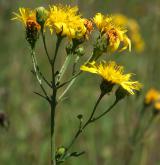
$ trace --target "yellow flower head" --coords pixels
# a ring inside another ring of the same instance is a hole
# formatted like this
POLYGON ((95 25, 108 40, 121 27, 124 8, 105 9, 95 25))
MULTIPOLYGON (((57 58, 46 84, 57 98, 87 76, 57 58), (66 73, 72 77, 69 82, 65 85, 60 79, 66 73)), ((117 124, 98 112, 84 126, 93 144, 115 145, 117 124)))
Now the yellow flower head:
POLYGON ((40 24, 37 22, 36 17, 36 11, 28 9, 29 8, 19 8, 19 14, 15 13, 14 12, 15 17, 11 20, 18 20, 24 24, 26 29, 26 39, 30 45, 32 49, 35 47, 35 44, 39 36, 39 32, 41 28, 40 24))
POLYGON ((128 28, 128 34, 133 44, 133 46, 136 52, 140 52, 139 53, 143 51, 145 46, 144 40, 143 39, 140 33, 140 28, 138 22, 136 20, 128 18, 122 14, 114 14, 113 16, 113 20, 115 24, 119 24, 119 26, 124 26, 128 28))
POLYGON ((50 9, 49 16, 46 22, 46 26, 48 26, 49 27, 51 32, 57 32, 55 33, 60 34, 63 36, 67 36, 71 39, 74 38, 79 39, 85 36, 86 32, 86 28, 84 24, 85 23, 85 19, 81 18, 81 15, 78 15, 78 9, 77 5, 76 7, 65 6, 60 5, 56 6, 51 6, 50 9))
POLYGON ((123 27, 118 24, 114 21, 114 17, 106 16, 102 15, 101 13, 97 13, 93 19, 98 29, 101 33, 102 35, 106 35, 106 37, 108 41, 108 49, 112 52, 117 51, 121 44, 123 45, 121 49, 118 51, 122 51, 128 48, 129 48, 129 51, 131 51, 131 42, 129 38, 128 38, 126 34, 127 30, 123 27))
POLYGON ((154 102, 158 99, 160 95, 159 91, 155 90, 157 89, 151 88, 147 93, 145 97, 145 102, 144 100, 145 104, 150 104, 154 102))
POLYGON ((14 20, 18 20, 24 24, 26 26, 33 26, 32 24, 34 24, 34 26, 37 30, 40 30, 41 27, 40 26, 37 22, 36 19, 36 13, 35 11, 28 8, 19 8, 19 14, 17 13, 12 13, 16 16, 15 17, 11 19, 14 20))
POLYGON ((106 62, 104 62, 104 61, 98 64, 94 61, 94 62, 81 66, 81 70, 96 74, 100 75, 106 82, 114 85, 116 84, 120 86, 125 90, 129 92, 129 93, 133 95, 134 94, 134 90, 140 90, 142 86, 138 81, 132 81, 131 78, 132 74, 131 73, 127 74, 124 74, 124 67, 122 66, 117 65, 114 61, 106 62))

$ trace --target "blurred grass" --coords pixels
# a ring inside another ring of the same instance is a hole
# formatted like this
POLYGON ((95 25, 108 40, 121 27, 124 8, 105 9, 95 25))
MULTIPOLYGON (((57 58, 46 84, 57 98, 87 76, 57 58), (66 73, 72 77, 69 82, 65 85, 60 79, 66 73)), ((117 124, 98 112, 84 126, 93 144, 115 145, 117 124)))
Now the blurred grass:
MULTIPOLYGON (((49 137, 50 133, 49 125, 50 113, 48 105, 42 100, 33 94, 33 91, 38 90, 36 81, 30 72, 31 64, 28 47, 24 37, 24 30, 20 24, 11 21, 12 13, 20 7, 36 7, 42 5, 46 6, 51 2, 42 0, 30 1, 19 0, 12 1, 0 0, 0 35, 1 39, 0 46, 0 55, 1 53, 0 68, 1 72, 0 77, 0 110, 4 111, 9 115, 10 125, 8 132, 0 127, 0 164, 5 165, 16 165, 20 164, 27 165, 40 165, 49 164, 49 137)), ((121 102, 109 115, 91 126, 87 130, 79 139, 78 143, 74 147, 75 150, 85 150, 87 153, 80 158, 68 160, 65 164, 74 165, 84 164, 89 165, 123 165, 125 157, 125 148, 128 136, 131 131, 133 126, 136 121, 136 113, 140 108, 144 93, 148 88, 153 86, 159 89, 160 79, 160 43, 160 35, 159 31, 160 23, 160 0, 105 0, 101 1, 91 0, 87 1, 83 0, 79 1, 63 1, 69 4, 78 4, 83 15, 87 17, 92 17, 97 12, 109 13, 110 14, 119 12, 137 20, 141 27, 141 32, 146 44, 146 49, 142 54, 136 54, 133 50, 130 54, 126 52, 110 57, 127 67, 127 70, 136 73, 136 77, 145 85, 140 98, 133 97, 121 102)), ((56 135, 58 145, 67 144, 74 133, 78 123, 76 116, 81 112, 85 118, 90 111, 98 95, 98 85, 99 81, 93 76, 89 74, 83 74, 79 79, 69 93, 67 98, 62 104, 58 106, 56 135)), ((160 137, 158 125, 154 126, 151 137, 146 141, 144 150, 142 156, 141 165, 160 165, 160 152, 159 143, 160 137)), ((44 68, 44 72, 49 75, 49 71, 42 46, 42 41, 40 40, 37 47, 39 64, 44 68)), ((113 98, 108 100, 106 96, 99 108, 99 112, 105 109, 112 103, 113 98)), ((54 47, 54 38, 49 37, 48 43, 49 51, 52 52, 54 47)), ((65 55, 62 50, 59 64, 62 64, 65 55)), ((56 3, 62 1, 51 1, 56 3)), ((90 54, 89 49, 86 54, 90 54)))

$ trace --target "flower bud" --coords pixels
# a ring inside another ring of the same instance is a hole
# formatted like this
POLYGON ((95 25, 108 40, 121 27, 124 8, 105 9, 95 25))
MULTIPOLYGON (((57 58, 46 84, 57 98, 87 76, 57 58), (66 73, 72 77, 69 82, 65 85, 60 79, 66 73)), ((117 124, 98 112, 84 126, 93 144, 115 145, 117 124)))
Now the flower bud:
POLYGON ((36 19, 39 24, 40 24, 43 29, 44 25, 44 24, 48 17, 48 11, 43 7, 39 7, 37 8, 36 9, 36 19))
POLYGON ((119 87, 116 91, 115 96, 116 94, 116 100, 119 101, 126 97, 127 93, 128 94, 126 90, 125 90, 121 87, 119 87))
POLYGON ((80 114, 76 117, 79 119, 80 123, 84 122, 83 121, 83 116, 84 115, 80 114))
POLYGON ((32 49, 35 47, 35 44, 37 40, 39 37, 39 32, 41 28, 41 26, 35 21, 31 20, 27 20, 26 27, 26 39, 30 45, 32 49))
POLYGON ((56 159, 57 161, 60 157, 61 159, 61 155, 62 156, 65 154, 66 150, 66 148, 64 147, 59 147, 56 152, 56 159))
POLYGON ((106 94, 111 92, 114 85, 114 84, 111 83, 105 80, 102 80, 102 83, 100 85, 101 92, 102 94, 106 94))
POLYGON ((82 47, 78 47, 80 48, 77 48, 75 53, 79 56, 83 56, 85 53, 84 48, 82 47))

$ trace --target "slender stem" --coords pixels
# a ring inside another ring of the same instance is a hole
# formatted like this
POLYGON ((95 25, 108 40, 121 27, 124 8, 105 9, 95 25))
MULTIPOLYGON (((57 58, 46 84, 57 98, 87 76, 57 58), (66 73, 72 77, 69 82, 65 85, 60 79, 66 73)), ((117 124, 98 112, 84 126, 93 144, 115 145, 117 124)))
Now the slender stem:
POLYGON ((118 102, 118 100, 116 100, 109 108, 97 117, 93 118, 92 121, 93 122, 101 118, 105 115, 112 110, 112 109, 118 102))
POLYGON ((67 151, 72 147, 72 146, 75 142, 79 136, 87 126, 91 123, 92 123, 92 117, 93 117, 100 102, 104 95, 105 94, 101 94, 97 100, 95 104, 92 112, 88 119, 83 126, 79 127, 74 137, 71 142, 67 148, 66 152, 67 151))
POLYGON ((55 154, 55 116, 56 102, 56 90, 55 90, 52 96, 51 107, 51 165, 56 165, 55 154))
POLYGON ((82 128, 83 130, 88 124, 93 122, 93 119, 92 119, 96 111, 97 107, 99 104, 101 100, 105 94, 101 93, 95 105, 91 114, 89 118, 82 128))
POLYGON ((45 37, 43 29, 42 28, 41 32, 43 43, 46 54, 49 62, 51 65, 51 59, 48 52, 48 49, 47 49, 45 37))
POLYGON ((37 68, 37 61, 35 57, 35 52, 32 48, 31 53, 32 61, 35 73, 37 80, 39 83, 40 84, 42 84, 42 81, 40 77, 39 78, 39 74, 37 68))
POLYGON ((34 92, 35 94, 41 97, 46 100, 50 103, 52 101, 49 99, 45 96, 44 96, 41 94, 37 92, 34 92))
POLYGON ((57 103, 56 99, 57 93, 56 85, 55 80, 55 65, 56 59, 58 52, 59 47, 62 40, 62 37, 61 36, 57 36, 57 39, 55 51, 53 59, 51 63, 52 73, 52 89, 51 104, 51 165, 56 165, 55 152, 55 111, 57 103))
POLYGON ((54 70, 55 64, 55 63, 57 56, 60 44, 63 38, 64 37, 62 37, 58 35, 57 36, 57 40, 56 45, 55 52, 52 62, 52 66, 54 70))
POLYGON ((58 89, 69 83, 75 78, 81 74, 81 71, 80 71, 72 77, 67 81, 57 86, 57 90, 58 89))
POLYGON ((50 100, 46 91, 42 84, 42 81, 40 77, 39 76, 39 71, 38 67, 39 69, 35 55, 35 52, 32 48, 31 53, 32 61, 35 73, 37 80, 43 92, 47 99, 48 100, 50 100))
POLYGON ((46 84, 51 88, 52 88, 51 82, 50 84, 49 82, 40 71, 38 66, 37 71, 38 69, 39 74, 46 84))

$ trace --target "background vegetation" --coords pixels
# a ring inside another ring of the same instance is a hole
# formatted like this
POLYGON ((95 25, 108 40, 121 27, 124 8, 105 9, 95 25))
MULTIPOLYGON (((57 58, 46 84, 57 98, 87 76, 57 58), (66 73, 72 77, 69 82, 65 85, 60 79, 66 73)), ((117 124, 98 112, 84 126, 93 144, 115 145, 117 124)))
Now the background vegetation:
MULTIPOLYGON (((129 17, 136 19, 140 25, 141 29, 141 33, 145 41, 145 51, 137 54, 134 50, 130 53, 124 52, 111 57, 124 66, 130 71, 136 73, 136 78, 144 84, 143 92, 137 96, 128 98, 123 101, 106 117, 89 127, 85 133, 79 139, 78 144, 74 145, 75 150, 79 149, 81 151, 85 150, 86 154, 79 158, 67 161, 65 165, 79 165, 83 164, 88 165, 123 165, 126 158, 128 139, 136 122, 136 116, 141 107, 143 100, 143 96, 148 88, 153 87, 160 89, 160 37, 159 29, 160 25, 160 0, 101 0, 57 1, 37 0, 33 1, 29 0, 0 0, 0 54, 1 58, 0 63, 0 111, 6 113, 10 124, 8 129, 0 128, 0 165, 29 165, 42 165, 49 164, 49 150, 50 152, 49 139, 50 134, 49 123, 50 115, 49 106, 41 99, 36 96, 33 92, 38 90, 36 80, 31 73, 31 64, 28 46, 24 38, 24 30, 21 25, 10 20, 12 16, 12 12, 16 10, 20 7, 35 7, 43 5, 46 6, 51 3, 59 3, 78 4, 82 14, 87 17, 93 17, 96 12, 101 12, 107 14, 122 13, 129 17)), ((71 91, 67 96, 66 100, 59 105, 57 115, 57 126, 56 130, 57 134, 57 144, 68 144, 78 124, 76 116, 81 113, 85 116, 90 112, 99 92, 98 80, 93 76, 89 74, 85 77, 85 73, 77 81, 71 91)), ((160 149, 159 145, 160 137, 159 119, 150 130, 150 136, 145 137, 143 144, 144 148, 140 155, 140 165, 160 165, 160 149)), ((37 49, 39 62, 46 74, 50 75, 42 46, 42 41, 39 40, 37 49)), ((112 99, 105 97, 99 108, 99 111, 106 109, 112 103, 112 99)), ((48 36, 48 43, 49 51, 53 53, 54 47, 54 36, 48 36)), ((62 49, 58 65, 61 65, 65 56, 62 49)), ((88 47, 86 55, 90 53, 88 47)), ((138 149, 136 154, 139 155, 138 149)))

